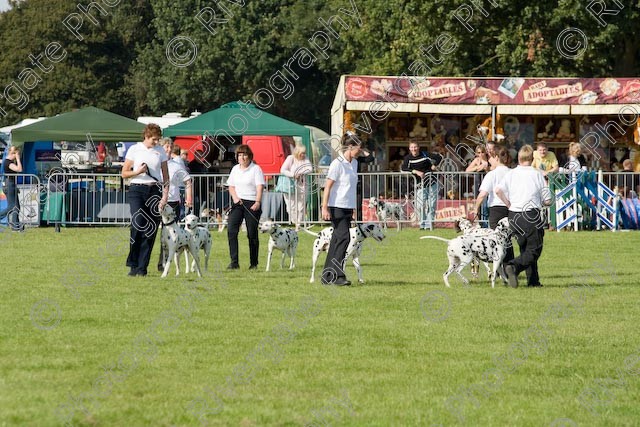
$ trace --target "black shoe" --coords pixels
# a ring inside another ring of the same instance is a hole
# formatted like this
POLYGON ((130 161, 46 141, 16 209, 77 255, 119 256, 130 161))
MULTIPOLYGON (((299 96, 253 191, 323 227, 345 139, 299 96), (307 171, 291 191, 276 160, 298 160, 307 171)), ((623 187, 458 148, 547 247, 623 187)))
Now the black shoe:
POLYGON ((509 286, 513 288, 517 288, 518 286, 518 280, 517 275, 515 270, 515 266, 514 266, 510 264, 506 264, 504 268, 508 280, 509 286))
POLYGON ((132 268, 128 273, 128 276, 135 276, 137 275, 137 271, 136 270, 132 268))
POLYGON ((336 281, 332 283, 333 285, 340 286, 350 286, 351 284, 351 282, 345 279, 337 279, 336 281))
POLYGON ((227 267, 227 269, 238 269, 240 268, 238 264, 234 263, 230 263, 227 267))
POLYGON ((539 283, 537 284, 528 284, 527 287, 543 287, 543 285, 539 283))
POLYGON ((256 270, 258 266, 256 265, 250 265, 249 270, 256 270))

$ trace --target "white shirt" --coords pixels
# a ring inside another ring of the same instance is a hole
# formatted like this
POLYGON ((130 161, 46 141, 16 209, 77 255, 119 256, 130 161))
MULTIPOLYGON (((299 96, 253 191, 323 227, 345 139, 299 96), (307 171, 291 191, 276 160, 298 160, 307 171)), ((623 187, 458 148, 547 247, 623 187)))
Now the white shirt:
POLYGON ((247 169, 242 169, 239 164, 234 166, 231 171, 227 184, 234 187, 237 195, 241 199, 245 200, 256 201, 257 195, 257 185, 265 185, 264 175, 260 167, 256 164, 252 162, 247 169))
POLYGON ((504 207, 505 205, 500 198, 495 195, 494 190, 496 186, 511 169, 506 166, 500 165, 486 174, 480 186, 479 190, 484 191, 488 193, 488 207, 502 206, 504 207))
POLYGON ((178 157, 169 160, 167 163, 169 174, 170 184, 169 186, 168 201, 173 202, 180 201, 180 187, 184 186, 184 183, 188 182, 191 178, 185 167, 183 160, 178 157))
POLYGON ((158 183, 162 184, 163 180, 161 164, 167 161, 167 156, 162 147, 156 145, 148 149, 141 141, 128 149, 125 159, 133 161, 133 170, 137 170, 145 162, 148 168, 148 173, 144 173, 136 176, 131 179, 131 184, 151 184, 158 183))
POLYGON ((495 188, 500 188, 505 194, 511 205, 508 211, 515 212, 523 212, 534 209, 541 209, 543 206, 543 200, 551 200, 551 195, 541 171, 530 166, 525 166, 519 165, 514 169, 510 170, 498 184, 495 188))
POLYGON ((344 157, 340 156, 334 159, 330 165, 327 175, 327 178, 335 181, 329 195, 328 206, 346 209, 356 209, 357 173, 357 161, 354 157, 349 163, 344 157))

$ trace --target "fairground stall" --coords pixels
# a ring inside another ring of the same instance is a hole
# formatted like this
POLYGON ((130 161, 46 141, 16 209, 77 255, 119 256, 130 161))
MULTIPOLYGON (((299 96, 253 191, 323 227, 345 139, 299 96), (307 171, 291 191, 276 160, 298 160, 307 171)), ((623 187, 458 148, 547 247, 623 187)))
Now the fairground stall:
MULTIPOLYGON (((638 127, 640 116, 640 78, 429 78, 382 76, 341 76, 331 112, 332 134, 341 136, 348 129, 356 131, 375 155, 375 160, 366 167, 368 172, 385 172, 398 171, 410 141, 418 142, 424 150, 441 153, 445 158, 443 173, 462 171, 473 156, 475 145, 492 140, 508 148, 513 158, 522 145, 544 142, 556 156, 561 166, 566 162, 568 146, 573 142, 580 142, 588 171, 603 171, 607 187, 614 189, 618 177, 613 174, 622 171, 624 160, 631 159, 636 172, 640 172, 640 156, 636 155, 639 142, 638 127)), ((479 177, 457 178, 449 186, 444 178, 436 219, 443 220, 453 216, 466 215, 476 193, 479 177)), ((389 182, 381 191, 379 182, 371 196, 401 199, 406 195, 397 192, 389 182)), ((638 184, 636 176, 631 187, 635 189, 638 184)))

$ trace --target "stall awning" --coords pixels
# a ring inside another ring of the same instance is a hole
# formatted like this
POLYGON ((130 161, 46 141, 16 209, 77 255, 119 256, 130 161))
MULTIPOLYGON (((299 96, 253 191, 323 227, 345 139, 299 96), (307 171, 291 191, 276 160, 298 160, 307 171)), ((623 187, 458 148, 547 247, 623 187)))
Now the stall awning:
POLYGON ((482 104, 476 105, 467 105, 445 104, 420 104, 419 110, 421 113, 444 114, 469 115, 491 115, 491 105, 482 104))
POLYGON ((570 105, 499 105, 497 108, 497 113, 501 115, 570 115, 570 105))
POLYGON ((608 104, 604 105, 571 105, 571 113, 574 115, 617 115, 620 113, 624 115, 631 114, 640 115, 640 104, 608 104))
POLYGON ((387 111, 394 112, 414 113, 418 112, 418 103, 392 103, 380 101, 367 102, 359 101, 347 101, 346 105, 347 111, 379 111, 383 113, 387 111))

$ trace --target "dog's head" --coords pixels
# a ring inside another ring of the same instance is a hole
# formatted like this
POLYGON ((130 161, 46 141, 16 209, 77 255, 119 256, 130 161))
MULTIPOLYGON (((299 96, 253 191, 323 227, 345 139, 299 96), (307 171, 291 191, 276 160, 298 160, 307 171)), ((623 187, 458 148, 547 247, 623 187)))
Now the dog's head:
POLYGON ((205 208, 201 210, 200 215, 201 218, 213 218, 216 216, 216 212, 208 208, 205 208))
POLYGON ((370 197, 369 199, 369 203, 368 207, 370 208, 374 208, 375 209, 379 206, 379 202, 377 198, 375 197, 370 197))
POLYGON ((161 214, 162 222, 166 224, 170 223, 175 220, 175 212, 173 208, 170 205, 166 204, 160 213, 161 214))
POLYGON ((382 227, 378 224, 369 222, 362 224, 358 225, 358 226, 365 237, 371 237, 377 241, 382 241, 385 237, 382 227))
POLYGON ((198 226, 199 221, 197 216, 192 214, 189 214, 184 218, 185 222, 185 228, 188 230, 195 230, 198 226))
POLYGON ((259 228, 262 233, 270 233, 277 228, 277 224, 270 219, 267 220, 260 223, 259 228))
POLYGON ((461 232, 465 233, 465 232, 473 227, 473 226, 472 222, 467 219, 463 217, 459 217, 461 218, 456 219, 454 223, 454 227, 456 231, 457 232, 461 232))

